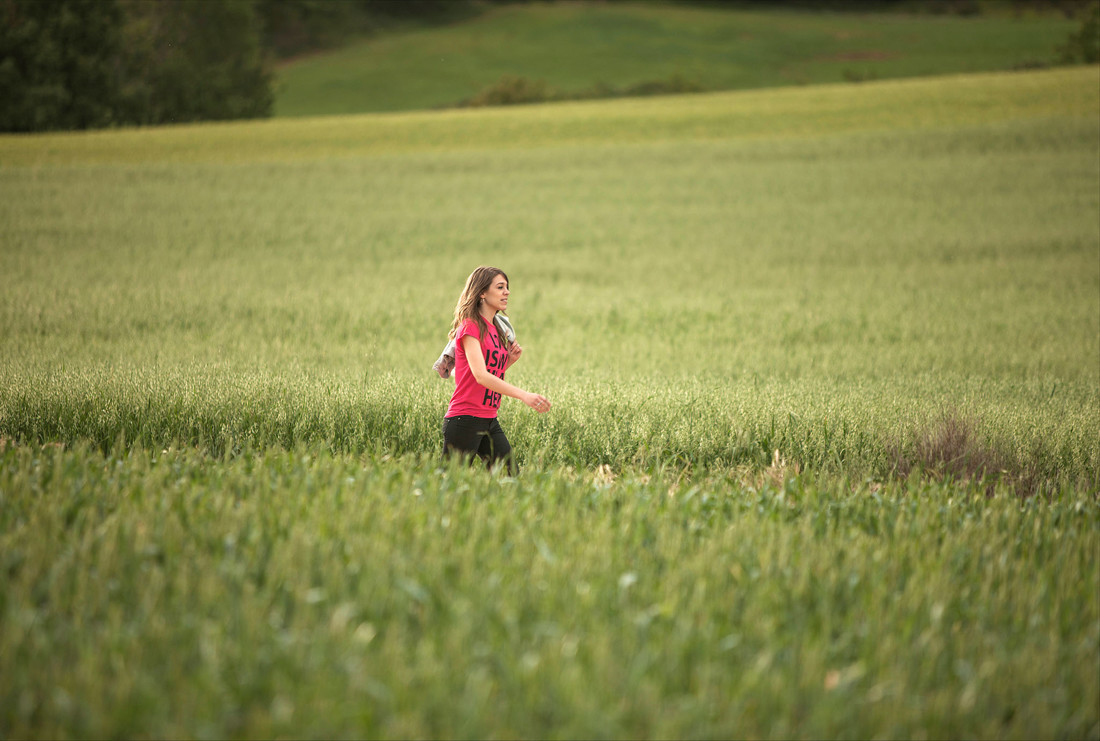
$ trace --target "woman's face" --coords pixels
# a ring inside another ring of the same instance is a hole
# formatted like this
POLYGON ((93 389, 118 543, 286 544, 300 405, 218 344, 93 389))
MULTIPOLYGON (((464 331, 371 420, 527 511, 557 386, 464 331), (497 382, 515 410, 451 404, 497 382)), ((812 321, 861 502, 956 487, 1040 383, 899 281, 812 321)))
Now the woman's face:
POLYGON ((509 292, 508 287, 508 282, 503 274, 498 274, 493 280, 489 287, 481 296, 485 306, 494 311, 502 311, 507 309, 507 305, 509 292))

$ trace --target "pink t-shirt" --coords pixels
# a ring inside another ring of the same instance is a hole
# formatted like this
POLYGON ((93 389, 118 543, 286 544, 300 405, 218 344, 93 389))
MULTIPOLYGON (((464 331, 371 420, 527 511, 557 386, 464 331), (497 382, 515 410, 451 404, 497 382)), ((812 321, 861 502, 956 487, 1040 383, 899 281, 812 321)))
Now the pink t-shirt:
MULTIPOLYGON (((468 335, 478 338, 479 328, 477 322, 468 319, 459 329, 455 338, 455 366, 454 370, 456 385, 450 404, 445 417, 469 415, 481 418, 495 418, 501 401, 501 394, 490 390, 478 383, 473 376, 461 339, 468 335)), ((488 329, 481 338, 480 343, 482 352, 488 372, 503 380, 507 363, 507 352, 493 322, 488 322, 488 329)))

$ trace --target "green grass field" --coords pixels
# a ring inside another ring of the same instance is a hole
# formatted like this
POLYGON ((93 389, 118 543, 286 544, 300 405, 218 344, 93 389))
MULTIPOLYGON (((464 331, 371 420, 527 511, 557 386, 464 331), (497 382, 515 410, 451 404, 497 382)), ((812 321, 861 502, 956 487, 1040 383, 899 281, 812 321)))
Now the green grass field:
POLYGON ((1090 68, 480 110, 366 115, 0 138, 0 735, 37 738, 122 736, 557 737, 1100 737, 1100 69, 1090 68), (512 317, 527 352, 508 378, 555 401, 545 417, 506 400, 500 415, 523 466, 519 479, 438 466, 439 426, 451 386, 431 373, 465 274, 483 262, 510 272, 512 317))
POLYGON ((562 93, 576 95, 602 85, 621 90, 638 84, 667 81, 676 76, 711 90, 745 89, 1002 70, 1055 63, 1058 49, 1081 23, 1060 14, 1013 13, 1007 5, 986 4, 986 14, 976 17, 917 15, 883 12, 814 12, 618 2, 614 3, 533 3, 500 7, 465 22, 437 28, 415 29, 369 38, 337 50, 294 60, 281 66, 276 77, 276 116, 294 116, 425 109, 456 104, 510 75, 541 81, 562 93))
POLYGON ((2 551, 0 728, 11 737, 732 737, 1096 737, 1096 657, 1100 644, 1096 576, 1097 503, 1092 496, 1049 501, 975 497, 943 487, 832 485, 804 478, 752 489, 719 477, 677 485, 657 479, 536 471, 515 481, 452 469, 440 474, 432 461, 387 461, 272 450, 221 461, 182 451, 101 453, 21 448, 0 453, 2 551))

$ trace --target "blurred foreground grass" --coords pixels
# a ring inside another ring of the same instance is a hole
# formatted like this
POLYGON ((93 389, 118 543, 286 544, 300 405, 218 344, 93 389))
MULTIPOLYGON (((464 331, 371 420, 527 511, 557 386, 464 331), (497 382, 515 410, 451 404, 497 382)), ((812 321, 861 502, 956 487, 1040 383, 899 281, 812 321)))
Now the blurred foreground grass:
POLYGON ((324 449, 250 451, 225 461, 188 451, 8 448, 0 452, 0 657, 0 730, 12 737, 702 737, 1096 737, 1100 619, 1096 545, 1100 514, 1096 498, 1071 494, 1053 501, 993 496, 950 485, 894 484, 881 487, 774 470, 751 485, 717 476, 674 479, 640 472, 544 470, 512 480, 461 468, 438 471, 433 460, 331 455, 324 449))

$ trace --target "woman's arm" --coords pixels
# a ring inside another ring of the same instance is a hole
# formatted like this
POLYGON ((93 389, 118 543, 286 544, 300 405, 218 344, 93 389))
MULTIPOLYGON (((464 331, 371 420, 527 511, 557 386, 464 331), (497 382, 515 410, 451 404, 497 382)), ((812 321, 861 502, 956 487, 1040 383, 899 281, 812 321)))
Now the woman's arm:
POLYGON ((491 390, 520 400, 533 409, 540 413, 549 411, 551 404, 543 395, 527 392, 510 384, 488 372, 481 351, 480 344, 475 336, 467 335, 461 339, 464 352, 472 374, 477 383, 491 390))

